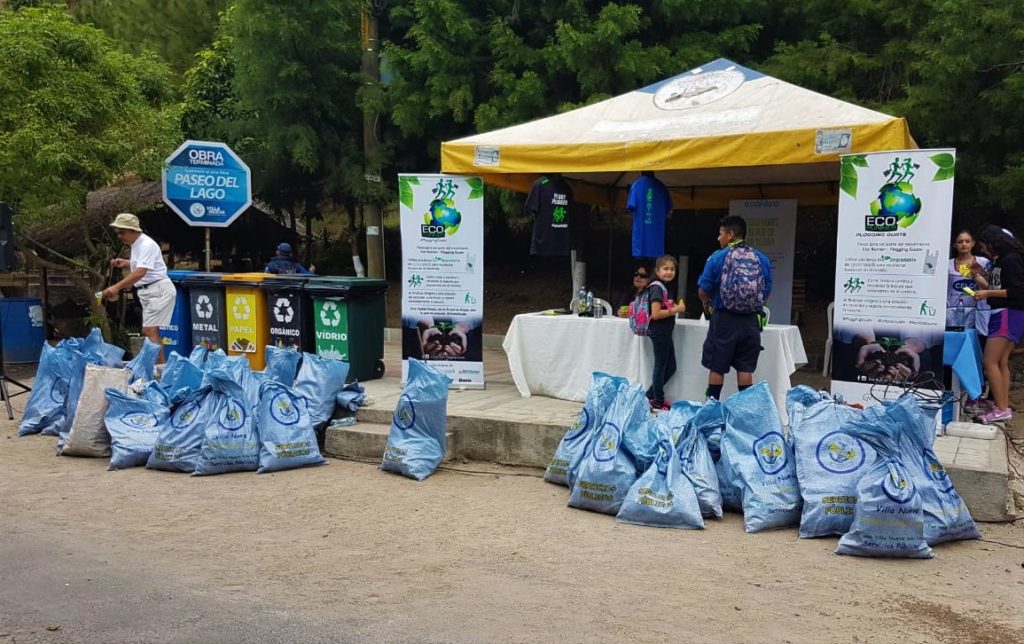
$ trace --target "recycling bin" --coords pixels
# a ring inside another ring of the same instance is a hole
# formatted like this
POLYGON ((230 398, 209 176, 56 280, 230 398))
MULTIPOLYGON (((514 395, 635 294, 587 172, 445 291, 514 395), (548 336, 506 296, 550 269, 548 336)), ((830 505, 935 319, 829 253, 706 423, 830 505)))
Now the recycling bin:
POLYGON ((201 345, 212 351, 219 349, 227 350, 227 330, 224 295, 221 280, 222 274, 195 272, 184 277, 183 283, 187 289, 191 323, 191 346, 201 345))
POLYGON ((260 286, 267 296, 269 344, 281 348, 293 348, 299 351, 311 352, 315 350, 312 316, 309 299, 303 290, 309 276, 291 275, 268 275, 260 286))
POLYGON ((350 379, 364 381, 382 377, 384 372, 383 352, 385 317, 385 303, 384 298, 388 285, 385 280, 370 278, 340 277, 309 277, 304 290, 312 298, 312 313, 316 354, 320 356, 348 361, 350 365, 350 379))
POLYGON ((232 355, 245 355, 252 369, 258 371, 263 370, 265 363, 265 348, 269 340, 267 317, 267 300, 259 285, 269 276, 264 273, 238 273, 222 275, 225 293, 225 309, 227 321, 227 354, 232 355))
POLYGON ((191 310, 187 289, 184 283, 185 279, 196 271, 182 270, 168 270, 168 277, 176 287, 177 293, 174 310, 170 325, 160 327, 159 330, 166 360, 172 350, 184 356, 188 356, 192 349, 191 310))

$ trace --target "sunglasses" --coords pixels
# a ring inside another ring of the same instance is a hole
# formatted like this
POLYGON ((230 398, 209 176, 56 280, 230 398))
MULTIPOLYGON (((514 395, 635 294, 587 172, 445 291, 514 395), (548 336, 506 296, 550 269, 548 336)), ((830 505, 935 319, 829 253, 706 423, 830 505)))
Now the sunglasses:
POLYGON ((649 278, 649 274, 648 274, 644 272, 635 272, 633 277, 648 278, 649 278))

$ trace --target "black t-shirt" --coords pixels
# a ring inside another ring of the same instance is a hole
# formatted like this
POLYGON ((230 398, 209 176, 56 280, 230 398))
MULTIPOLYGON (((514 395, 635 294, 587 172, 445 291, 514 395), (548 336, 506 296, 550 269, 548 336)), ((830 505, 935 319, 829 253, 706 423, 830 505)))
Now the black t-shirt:
MULTIPOLYGON (((655 280, 648 287, 652 313, 653 315, 653 302, 659 302, 663 310, 669 307, 664 298, 672 299, 672 294, 662 282, 655 280)), ((649 324, 650 330, 652 334, 663 335, 671 335, 675 326, 676 318, 674 315, 660 320, 652 320, 649 324)))
POLYGON ((526 209, 535 215, 535 220, 531 244, 531 254, 543 256, 568 256, 570 251, 570 211, 573 199, 572 191, 562 177, 552 177, 542 176, 533 185, 526 201, 526 209))
POLYGON ((1007 298, 989 298, 988 303, 992 309, 1006 308, 1020 310, 1024 310, 1024 259, 1019 252, 1012 251, 995 259, 989 270, 989 287, 993 290, 1006 289, 1007 293, 1007 298))

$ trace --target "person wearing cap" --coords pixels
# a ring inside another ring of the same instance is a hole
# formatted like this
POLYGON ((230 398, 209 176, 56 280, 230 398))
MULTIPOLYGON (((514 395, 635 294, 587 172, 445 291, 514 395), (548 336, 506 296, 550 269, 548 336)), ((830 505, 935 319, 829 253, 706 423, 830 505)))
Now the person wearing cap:
MULTIPOLYGON (((120 281, 104 290, 101 295, 109 301, 116 301, 122 291, 134 287, 142 309, 142 335, 162 347, 159 331, 160 326, 170 326, 176 300, 176 288, 169 279, 160 247, 152 238, 142 232, 138 217, 132 214, 122 213, 117 216, 111 226, 115 230, 119 240, 131 247, 130 259, 116 258, 111 261, 111 266, 130 270, 120 281)), ((158 363, 164 361, 162 348, 158 357, 158 363)))
POLYGON ((292 258, 292 248, 289 243, 283 242, 277 246, 277 255, 269 261, 264 270, 265 273, 284 275, 299 274, 304 274, 309 275, 314 273, 303 266, 292 258))

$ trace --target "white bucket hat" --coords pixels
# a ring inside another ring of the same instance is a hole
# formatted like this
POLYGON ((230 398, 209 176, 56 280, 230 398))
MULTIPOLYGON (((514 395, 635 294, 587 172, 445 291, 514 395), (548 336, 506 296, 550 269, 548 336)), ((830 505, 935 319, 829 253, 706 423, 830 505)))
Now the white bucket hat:
POLYGON ((110 225, 112 227, 116 229, 131 230, 131 231, 142 232, 139 220, 137 216, 129 213, 120 213, 110 225))

